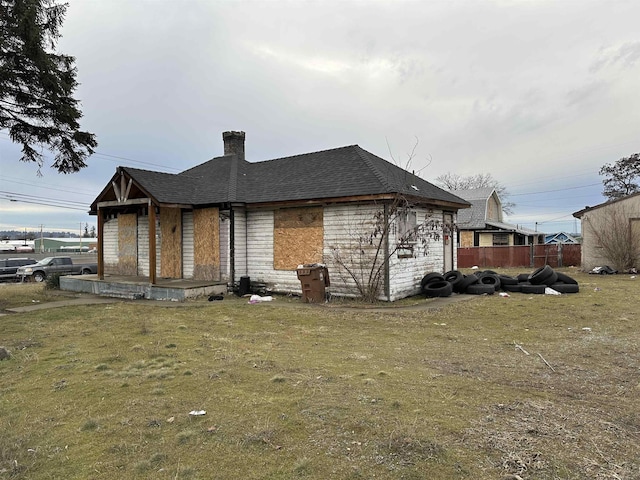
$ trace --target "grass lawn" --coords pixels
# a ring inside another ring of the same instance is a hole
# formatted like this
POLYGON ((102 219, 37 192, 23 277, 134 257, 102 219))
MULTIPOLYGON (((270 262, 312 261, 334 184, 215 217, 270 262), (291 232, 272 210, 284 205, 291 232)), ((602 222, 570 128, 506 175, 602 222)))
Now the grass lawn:
MULTIPOLYGON (((123 301, 0 316, 0 344, 12 352, 11 358, 0 361, 0 479, 501 479, 640 479, 640 280, 626 275, 596 276, 566 271, 580 282, 581 293, 557 296, 512 294, 507 299, 496 295, 455 303, 437 311, 394 308, 372 309, 343 306, 309 306, 289 297, 253 306, 233 296, 219 302, 194 301, 178 305, 123 301)), ((0 309, 60 299, 41 285, 0 285, 0 309)), ((412 298, 405 306, 430 301, 412 298)))

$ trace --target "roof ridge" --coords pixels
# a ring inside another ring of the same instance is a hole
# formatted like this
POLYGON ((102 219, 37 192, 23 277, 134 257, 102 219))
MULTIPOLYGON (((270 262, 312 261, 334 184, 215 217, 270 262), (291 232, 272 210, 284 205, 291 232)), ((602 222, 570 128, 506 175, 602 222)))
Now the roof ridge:
POLYGON ((159 174, 175 176, 180 175, 176 173, 175 173, 156 171, 158 170, 151 170, 138 168, 134 167, 124 166, 119 166, 118 169, 133 170, 141 172, 146 172, 155 174, 159 174))
POLYGON ((358 145, 355 144, 316 151, 293 155, 282 157, 273 158, 273 159, 262 160, 255 162, 246 162, 253 165, 256 164, 262 164, 275 161, 295 158, 304 157, 321 153, 329 152, 334 151, 356 147, 360 148, 358 145))
POLYGON ((365 163, 373 173, 374 175, 385 189, 392 190, 392 186, 388 180, 388 177, 385 177, 383 173, 373 163, 368 156, 372 155, 392 165, 391 163, 363 149, 358 145, 353 145, 358 155, 365 163))

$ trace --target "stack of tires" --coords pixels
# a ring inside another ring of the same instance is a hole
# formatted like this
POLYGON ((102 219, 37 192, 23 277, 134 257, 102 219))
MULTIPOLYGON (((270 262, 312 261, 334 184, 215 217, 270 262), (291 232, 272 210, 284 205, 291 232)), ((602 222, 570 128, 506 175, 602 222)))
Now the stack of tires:
POLYGON ((424 276, 421 282, 421 289, 427 298, 442 297, 447 297, 454 293, 461 293, 477 295, 485 294, 490 295, 502 289, 507 292, 520 292, 530 294, 544 294, 547 286, 560 293, 577 293, 579 289, 577 281, 567 275, 554 271, 550 266, 546 265, 529 274, 521 274, 515 277, 499 274, 491 270, 481 271, 468 275, 464 275, 456 270, 449 271, 443 275, 436 272, 431 272, 424 276))
POLYGON ((530 274, 521 274, 511 280, 510 284, 503 284, 503 290, 510 292, 520 292, 528 294, 544 294, 547 287, 548 287, 560 293, 579 293, 579 286, 577 281, 571 277, 560 272, 556 272, 552 267, 546 265, 537 269, 530 274))

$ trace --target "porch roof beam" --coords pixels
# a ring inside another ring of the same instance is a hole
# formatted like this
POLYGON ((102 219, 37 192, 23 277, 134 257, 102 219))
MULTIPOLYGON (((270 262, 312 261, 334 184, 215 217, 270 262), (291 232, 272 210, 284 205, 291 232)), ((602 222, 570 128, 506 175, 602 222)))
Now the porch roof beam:
POLYGON ((177 208, 192 209, 194 205, 186 204, 178 204, 174 203, 170 204, 162 203, 157 203, 147 197, 139 198, 130 199, 126 201, 105 201, 97 203, 97 208, 110 208, 122 206, 135 205, 147 205, 151 202, 155 205, 160 207, 167 208, 177 208))
POLYGON ((151 199, 148 198, 137 198, 124 201, 107 201, 99 202, 97 205, 98 209, 103 208, 123 206, 132 205, 148 205, 151 199))

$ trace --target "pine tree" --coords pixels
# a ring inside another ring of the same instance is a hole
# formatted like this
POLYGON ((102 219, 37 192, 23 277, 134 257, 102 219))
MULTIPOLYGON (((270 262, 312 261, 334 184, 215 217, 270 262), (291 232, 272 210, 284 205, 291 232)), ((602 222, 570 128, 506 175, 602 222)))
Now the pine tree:
POLYGON ((67 8, 67 4, 56 4, 54 0, 0 0, 0 129, 8 129, 11 140, 22 145, 21 161, 37 163, 39 175, 44 162, 44 155, 35 147, 45 147, 55 154, 52 166, 62 173, 76 172, 86 166, 85 160, 93 153, 97 143, 94 134, 80 130, 79 120, 82 116, 78 101, 72 96, 78 84, 76 78, 75 57, 56 53, 56 45, 67 8))

